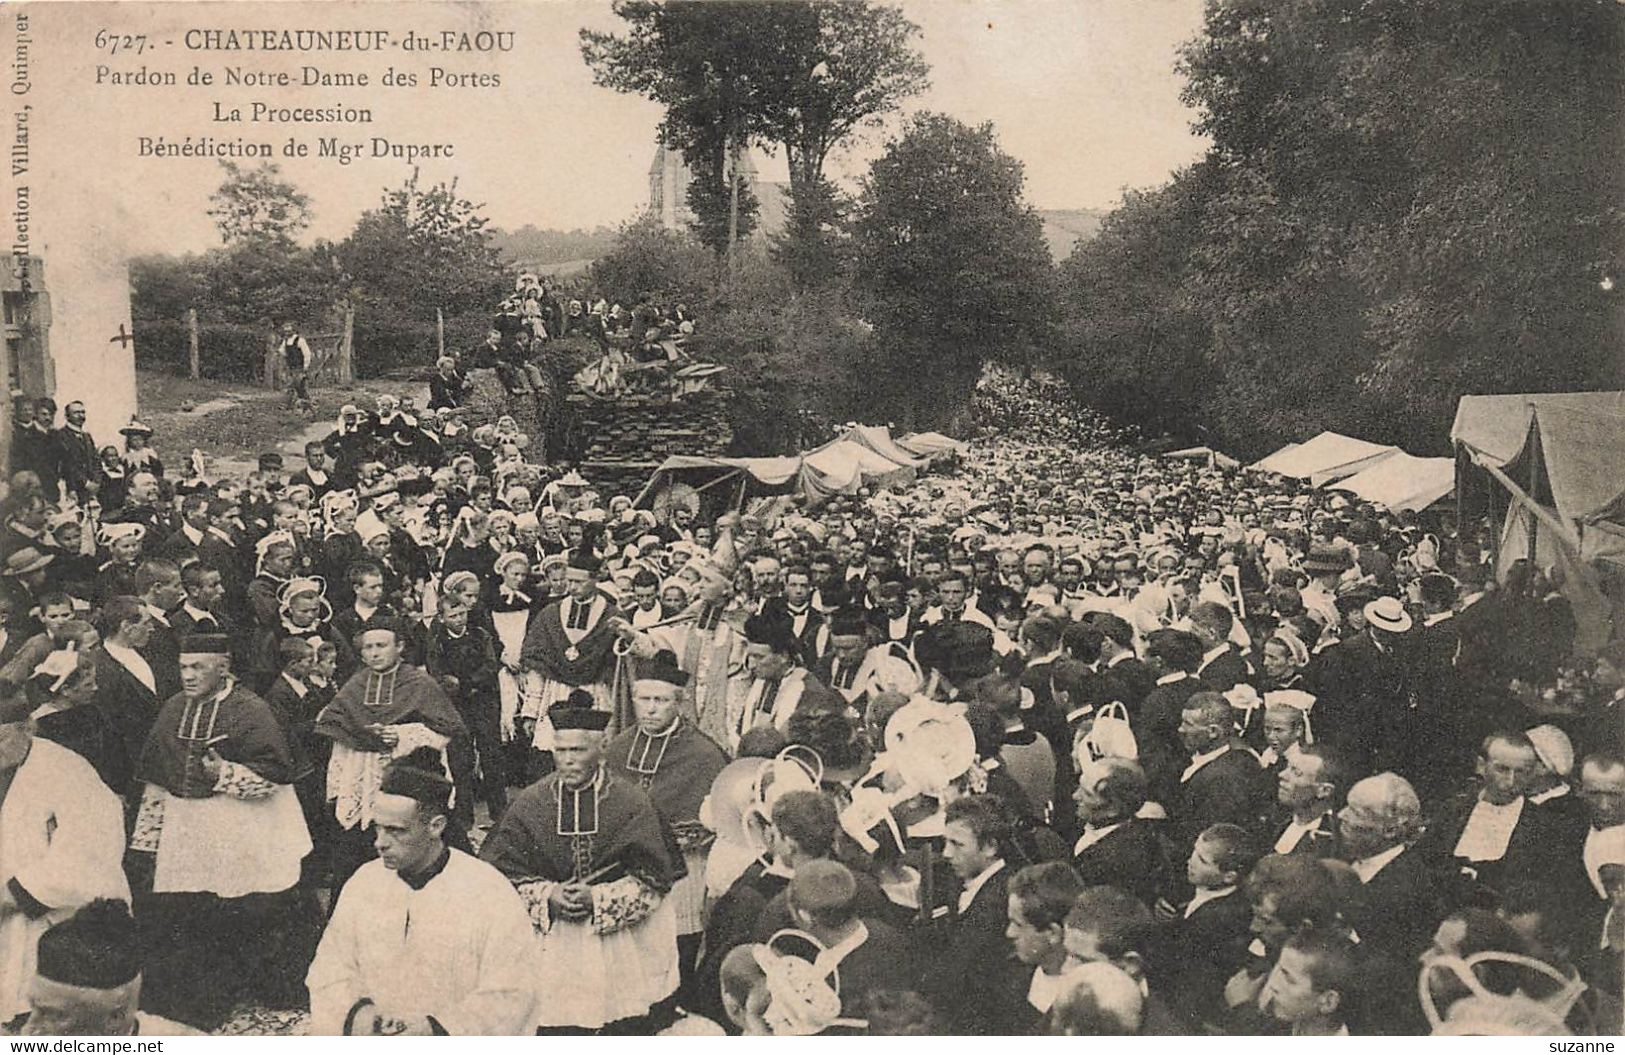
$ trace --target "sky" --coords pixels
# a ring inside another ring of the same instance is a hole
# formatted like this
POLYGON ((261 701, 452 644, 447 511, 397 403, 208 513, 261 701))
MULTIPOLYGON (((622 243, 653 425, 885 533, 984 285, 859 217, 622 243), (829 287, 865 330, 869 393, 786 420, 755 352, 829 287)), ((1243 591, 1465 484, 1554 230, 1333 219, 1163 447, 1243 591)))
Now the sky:
MULTIPOLYGON (((424 180, 452 179, 501 227, 588 228, 628 221, 645 205, 659 106, 594 85, 579 52, 578 30, 620 27, 607 1, 550 0, 528 3, 137 3, 28 4, 33 45, 31 112, 37 234, 45 239, 95 237, 113 253, 187 252, 219 244, 207 203, 222 174, 213 159, 140 157, 139 138, 242 137, 279 146, 295 135, 316 151, 318 136, 412 144, 455 143, 456 157, 421 162, 424 180), (225 52, 187 49, 188 30, 298 28, 388 30, 395 40, 412 31, 438 40, 442 32, 512 31, 514 50, 495 54, 225 52), (214 121, 216 105, 250 114, 255 101, 275 107, 370 107, 372 125, 273 124, 214 121), (500 89, 428 87, 429 67, 501 76, 500 89), (328 72, 366 72, 373 82, 368 88, 297 85, 306 64, 328 72), (226 66, 295 76, 293 88, 225 86, 226 66), (97 52, 100 31, 148 36, 145 54, 97 52), (112 84, 112 74, 136 74, 173 72, 180 83, 173 87, 112 84), (416 88, 385 88, 378 82, 390 67, 419 74, 416 88), (216 76, 210 87, 185 84, 194 65, 216 76)), ((1003 149, 1025 163, 1028 200, 1040 208, 1110 208, 1127 188, 1155 186, 1198 157, 1206 144, 1189 129, 1194 115, 1180 103, 1175 49, 1200 29, 1202 0, 903 0, 903 11, 922 28, 917 44, 931 67, 931 87, 902 111, 939 110, 971 123, 993 121, 1003 149)), ((342 238, 384 190, 402 184, 411 167, 402 159, 362 157, 345 166, 331 159, 276 157, 285 174, 312 198, 315 221, 307 237, 342 238)), ((831 158, 829 174, 852 186, 900 123, 897 119, 831 158)), ((763 180, 784 180, 784 159, 761 156, 756 160, 763 180)))

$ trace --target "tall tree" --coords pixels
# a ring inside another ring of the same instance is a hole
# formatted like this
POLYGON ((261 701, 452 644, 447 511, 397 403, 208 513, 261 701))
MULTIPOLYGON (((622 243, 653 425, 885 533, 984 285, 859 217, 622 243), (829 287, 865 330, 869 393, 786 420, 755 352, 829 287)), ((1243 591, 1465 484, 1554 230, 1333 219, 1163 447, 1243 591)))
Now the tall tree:
MULTIPOLYGON (((789 163, 792 225, 786 239, 802 247, 786 256, 800 285, 814 284, 820 274, 801 268, 801 262, 828 262, 817 246, 834 238, 837 198, 831 194, 822 169, 831 151, 861 128, 872 126, 927 86, 927 64, 910 46, 919 29, 895 8, 857 0, 757 0, 699 3, 618 0, 614 10, 629 25, 626 36, 582 31, 583 53, 599 84, 652 99, 667 107, 662 139, 682 149, 691 167, 726 189, 723 145, 784 147, 789 163)), ((712 210, 726 195, 700 194, 700 205, 712 210)), ((702 233, 718 224, 702 217, 702 233)))
POLYGON ((854 230, 856 257, 855 286, 864 292, 866 314, 876 329, 877 381, 898 385, 898 402, 911 425, 938 419, 959 405, 987 360, 1025 360, 1044 333, 1054 277, 1039 218, 1022 197, 1022 164, 999 149, 991 123, 972 128, 944 114, 915 115, 874 164, 865 182, 854 230))
POLYGON ((761 42, 772 34, 773 24, 764 4, 734 0, 711 3, 663 3, 652 0, 617 0, 614 10, 629 25, 626 37, 582 30, 582 54, 597 83, 624 93, 643 95, 665 106, 666 113, 658 134, 662 142, 680 151, 701 186, 687 188, 697 234, 720 255, 729 248, 728 233, 751 229, 753 204, 731 195, 729 183, 735 172, 729 153, 758 141, 759 105, 755 100, 763 67, 761 42))
POLYGON ((282 176, 278 165, 267 163, 246 170, 231 161, 221 161, 226 178, 210 198, 211 206, 207 214, 213 218, 224 242, 228 245, 266 241, 290 243, 309 226, 311 219, 310 198, 282 176))
POLYGON ((778 247, 799 288, 827 283, 839 269, 837 240, 845 203, 823 174, 830 152, 864 128, 875 128, 905 100, 927 89, 929 66, 912 45, 920 29, 896 8, 857 0, 806 3, 790 1, 770 4, 777 16, 776 53, 764 75, 762 136, 784 147, 788 164, 790 197, 787 229, 778 247))
POLYGON ((337 257, 350 279, 357 310, 357 348, 369 366, 385 365, 414 354, 420 358, 432 353, 436 308, 448 316, 447 329, 458 339, 475 344, 489 322, 491 308, 500 298, 508 282, 481 204, 460 196, 455 182, 423 186, 416 168, 400 187, 386 190, 379 206, 362 214, 350 236, 336 248, 337 257))
POLYGON ((1155 433, 1172 432, 1195 438, 1202 421, 1205 398, 1213 381, 1209 359, 1212 332, 1205 317, 1195 309, 1189 287, 1192 243, 1200 237, 1202 216, 1212 180, 1211 166, 1201 164, 1180 172, 1168 186, 1153 191, 1128 193, 1094 238, 1079 242, 1057 271, 1058 330, 1051 363, 1084 400, 1105 413, 1155 433))
POLYGON ((1457 398, 1462 392, 1586 388, 1620 384, 1625 312, 1609 281, 1625 256, 1625 168, 1625 8, 1607 0, 1310 0, 1284 5, 1257 0, 1210 2, 1203 33, 1184 50, 1187 99, 1201 114, 1197 129, 1210 137, 1214 183, 1203 209, 1203 234, 1192 244, 1194 301, 1213 323, 1213 354, 1222 380, 1212 394, 1213 411, 1259 445, 1327 426, 1421 447, 1440 446, 1457 398), (1262 381, 1274 387, 1273 399, 1254 391, 1262 381))

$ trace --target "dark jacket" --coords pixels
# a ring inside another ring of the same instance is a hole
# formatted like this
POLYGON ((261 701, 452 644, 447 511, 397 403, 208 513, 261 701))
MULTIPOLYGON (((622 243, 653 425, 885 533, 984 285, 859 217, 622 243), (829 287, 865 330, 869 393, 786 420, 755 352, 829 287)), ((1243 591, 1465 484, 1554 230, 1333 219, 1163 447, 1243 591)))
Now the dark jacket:
POLYGON ((1166 870, 1165 859, 1156 823, 1142 818, 1132 818, 1108 835, 1073 856, 1073 864, 1085 885, 1111 885, 1127 891, 1151 906, 1160 895, 1166 870))
POLYGON ((961 1035, 1007 1035, 1017 1030, 1025 1017, 1024 989, 1018 988, 1018 980, 1028 975, 1014 958, 1012 947, 1006 935, 1010 868, 1008 864, 985 882, 965 910, 950 922, 944 948, 926 968, 920 982, 920 992, 946 1015, 953 1033, 961 1035))

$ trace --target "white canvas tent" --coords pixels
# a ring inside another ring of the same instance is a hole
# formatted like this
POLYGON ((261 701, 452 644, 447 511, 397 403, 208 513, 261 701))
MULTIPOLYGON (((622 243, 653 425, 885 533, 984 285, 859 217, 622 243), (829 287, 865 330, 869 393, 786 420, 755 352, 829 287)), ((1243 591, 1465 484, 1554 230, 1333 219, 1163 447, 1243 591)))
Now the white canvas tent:
POLYGON ((1455 463, 1453 458, 1421 458, 1399 451, 1352 476, 1331 485, 1333 489, 1346 491, 1394 511, 1421 510, 1449 494, 1455 486, 1455 463))
POLYGON ((1332 432, 1326 431, 1295 447, 1284 448, 1253 464, 1252 468, 1304 480, 1317 487, 1353 475, 1371 467, 1387 457, 1400 452, 1398 446, 1377 444, 1332 432))
POLYGON ((1205 462, 1209 467, 1236 468, 1241 464, 1238 460, 1206 446, 1195 446, 1163 453, 1161 457, 1168 459, 1205 462))
POLYGON ((1537 410, 1546 408, 1569 409, 1625 419, 1625 391, 1604 392, 1536 393, 1462 396, 1451 431, 1452 444, 1477 451, 1500 467, 1512 460, 1524 448, 1532 418, 1537 410))
POLYGON ((1508 499, 1499 540, 1497 571, 1503 575, 1515 560, 1531 559, 1539 566, 1561 565, 1566 572, 1563 591, 1573 607, 1577 625, 1576 649, 1587 653, 1618 636, 1619 611, 1609 597, 1625 579, 1625 452, 1625 393, 1575 393, 1502 397, 1463 397, 1452 434, 1461 455, 1460 472, 1465 481, 1477 473, 1491 478, 1508 499), (1522 422, 1523 438, 1514 450, 1507 439, 1510 423, 1522 422))
POLYGON ((922 457, 933 458, 945 454, 962 452, 969 446, 963 441, 957 440, 937 432, 912 433, 896 439, 897 445, 905 450, 922 457))
POLYGON ((854 426, 837 438, 813 450, 798 455, 766 458, 670 456, 657 468, 634 504, 642 509, 650 507, 659 493, 674 480, 704 491, 727 483, 735 507, 748 495, 796 492, 813 499, 824 499, 836 494, 856 494, 860 488, 911 482, 930 459, 902 448, 884 426, 854 426))
POLYGON ((895 465, 919 468, 927 464, 928 458, 903 447, 892 437, 888 428, 884 426, 864 426, 858 425, 850 428, 837 440, 825 447, 841 442, 856 443, 878 454, 895 465))

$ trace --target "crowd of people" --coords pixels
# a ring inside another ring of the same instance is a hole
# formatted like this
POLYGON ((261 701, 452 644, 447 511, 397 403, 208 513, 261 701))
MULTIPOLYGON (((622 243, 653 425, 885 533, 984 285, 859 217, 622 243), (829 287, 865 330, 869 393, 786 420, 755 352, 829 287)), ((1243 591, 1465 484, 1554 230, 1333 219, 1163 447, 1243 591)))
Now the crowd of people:
POLYGON ((127 450, 96 450, 79 403, 19 407, 0 556, 0 1020, 27 1034, 216 1031, 239 1006, 305 1009, 314 1034, 1341 1034, 1618 1032, 1625 894, 1625 767, 1620 740, 1625 646, 1576 658, 1573 616, 1552 572, 1520 563, 1498 578, 1475 530, 1259 475, 1144 456, 1054 388, 999 374, 975 398, 982 434, 914 482, 774 506, 771 517, 674 501, 663 520, 562 467, 531 464, 511 419, 470 424, 456 411, 469 363, 450 361, 425 413, 387 398, 371 414, 351 405, 295 472, 271 455, 245 480, 211 480, 198 458, 170 473, 134 424, 127 450))
POLYGON ((646 293, 630 308, 596 293, 556 289, 527 271, 518 277, 514 292, 501 301, 484 344, 463 360, 442 358, 438 366, 442 379, 447 378, 448 365, 493 368, 510 395, 530 395, 545 384, 543 367, 550 341, 578 336, 593 341, 602 356, 578 382, 585 391, 601 395, 619 394, 646 365, 670 365, 681 360, 681 347, 694 328, 694 317, 685 304, 662 306, 646 293))

